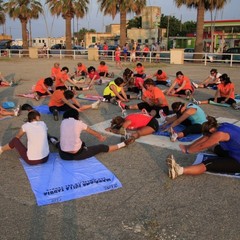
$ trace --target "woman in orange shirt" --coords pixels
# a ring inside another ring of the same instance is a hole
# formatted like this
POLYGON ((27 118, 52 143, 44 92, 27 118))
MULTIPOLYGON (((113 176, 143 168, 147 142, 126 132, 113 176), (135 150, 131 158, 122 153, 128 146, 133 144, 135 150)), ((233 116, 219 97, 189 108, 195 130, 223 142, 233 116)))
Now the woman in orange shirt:
POLYGON ((176 74, 176 78, 173 83, 169 89, 166 94, 169 95, 176 95, 174 94, 186 95, 188 101, 190 98, 190 97, 194 90, 192 85, 190 79, 186 76, 180 71, 179 70, 176 74), (175 89, 175 86, 179 86, 177 87, 175 89))
POLYGON ((51 77, 53 77, 54 82, 56 78, 56 77, 61 71, 60 67, 60 63, 56 63, 58 62, 54 63, 54 65, 51 69, 51 77))
POLYGON ((35 100, 39 100, 41 96, 50 95, 53 93, 53 90, 49 89, 50 88, 53 86, 53 79, 50 77, 46 78, 41 78, 36 84, 34 90, 35 100))
POLYGON ((113 72, 112 74, 109 74, 109 70, 107 65, 106 65, 105 61, 101 61, 99 67, 98 65, 98 70, 97 70, 100 76, 105 77, 114 77, 114 76, 113 72))
POLYGON ((136 74, 135 72, 134 77, 140 77, 144 79, 146 77, 145 70, 142 64, 141 63, 137 63, 136 68, 135 66, 135 70, 136 74))
POLYGON ((221 103, 225 104, 225 103, 230 105, 236 110, 240 108, 234 99, 235 98, 235 94, 234 89, 235 89, 234 85, 231 81, 227 74, 222 74, 220 77, 220 84, 218 84, 216 93, 215 94, 214 98, 210 98, 207 100, 201 101, 197 101, 197 100, 193 98, 193 103, 197 104, 198 105, 203 104, 207 104, 211 101, 213 101, 217 103, 221 103))
POLYGON ((158 118, 160 117, 159 111, 163 109, 164 114, 168 115, 169 113, 169 108, 167 100, 161 89, 155 86, 155 84, 153 80, 149 78, 144 81, 143 87, 146 89, 143 93, 142 100, 144 101, 137 104, 128 106, 122 103, 121 104, 121 108, 123 108, 127 110, 130 109, 137 109, 141 110, 145 109, 151 116, 158 118))

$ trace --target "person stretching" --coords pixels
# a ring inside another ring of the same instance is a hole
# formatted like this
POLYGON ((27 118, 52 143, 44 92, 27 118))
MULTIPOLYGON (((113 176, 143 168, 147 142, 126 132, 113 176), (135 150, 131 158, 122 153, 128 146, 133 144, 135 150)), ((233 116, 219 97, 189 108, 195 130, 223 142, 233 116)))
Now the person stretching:
POLYGON ((96 137, 101 142, 106 140, 106 137, 96 131, 92 129, 86 124, 83 121, 79 120, 79 112, 74 109, 70 109, 63 114, 63 119, 61 123, 60 130, 60 142, 54 137, 49 137, 50 141, 59 149, 59 153, 60 157, 64 160, 81 160, 92 157, 99 153, 104 152, 111 152, 122 148, 128 146, 132 142, 131 138, 124 141, 118 144, 109 146, 104 144, 100 144, 92 146, 86 146, 85 142, 81 141, 81 133, 84 131, 96 137))

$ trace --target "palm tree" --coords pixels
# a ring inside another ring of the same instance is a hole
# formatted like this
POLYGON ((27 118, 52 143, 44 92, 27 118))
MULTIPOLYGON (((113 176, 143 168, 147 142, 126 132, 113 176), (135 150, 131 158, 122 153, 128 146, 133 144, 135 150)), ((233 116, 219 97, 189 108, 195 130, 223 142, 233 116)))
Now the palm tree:
POLYGON ((86 14, 88 10, 87 5, 89 2, 89 0, 47 0, 46 2, 48 5, 50 9, 51 14, 54 15, 58 15, 56 16, 62 15, 62 16, 65 20, 66 26, 65 24, 66 34, 66 49, 70 50, 71 48, 72 50, 72 45, 71 38, 72 40, 71 25, 71 21, 74 16, 78 18, 83 18, 85 14, 86 14))
MULTIPOLYGON (((175 0, 177 7, 182 7, 180 6, 185 5, 189 8, 196 8, 197 10, 197 28, 196 35, 195 52, 202 52, 203 50, 203 39, 204 21, 204 17, 205 11, 209 10, 211 11, 214 9, 220 9, 224 7, 224 5, 228 3, 230 1, 228 0, 175 0)), ((194 55, 194 58, 201 58, 201 56, 199 55, 194 55)))
POLYGON ((98 3, 100 3, 100 10, 103 11, 104 15, 111 15, 113 19, 119 11, 120 15, 120 45, 123 46, 126 42, 126 29, 127 13, 130 12, 134 12, 138 15, 146 4, 146 0, 98 0, 98 3))
POLYGON ((14 19, 18 18, 20 20, 22 28, 22 30, 23 48, 26 49, 28 48, 28 41, 27 24, 30 19, 36 19, 40 16, 38 15, 43 12, 42 6, 40 2, 35 0, 9 0, 8 2, 4 3, 4 11, 8 13, 10 17, 14 19))
POLYGON ((3 0, 0 0, 0 25, 3 25, 4 24, 6 20, 3 6, 3 0))

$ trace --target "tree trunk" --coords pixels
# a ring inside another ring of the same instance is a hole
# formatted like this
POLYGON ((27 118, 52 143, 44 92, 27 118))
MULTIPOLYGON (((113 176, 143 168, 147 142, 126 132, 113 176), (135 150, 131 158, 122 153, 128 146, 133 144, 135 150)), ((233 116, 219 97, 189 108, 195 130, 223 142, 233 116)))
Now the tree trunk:
MULTIPOLYGON (((195 52, 202 52, 203 50, 203 42, 204 18, 205 10, 203 1, 199 1, 199 4, 197 10, 197 24, 196 39, 195 48, 195 52)), ((194 58, 195 59, 202 59, 202 55, 198 54, 196 55, 195 53, 194 58)))
POLYGON ((126 11, 121 10, 120 13, 120 45, 121 47, 125 45, 124 44, 126 43, 126 15, 127 15, 126 11))
POLYGON ((71 21, 72 17, 71 16, 67 16, 65 17, 66 29, 66 49, 68 50, 72 50, 72 43, 71 38, 72 40, 71 27, 71 21))
POLYGON ((29 44, 28 43, 28 39, 29 41, 28 37, 29 33, 27 29, 27 19, 20 19, 20 20, 22 27, 22 33, 23 45, 23 49, 28 49, 29 44))

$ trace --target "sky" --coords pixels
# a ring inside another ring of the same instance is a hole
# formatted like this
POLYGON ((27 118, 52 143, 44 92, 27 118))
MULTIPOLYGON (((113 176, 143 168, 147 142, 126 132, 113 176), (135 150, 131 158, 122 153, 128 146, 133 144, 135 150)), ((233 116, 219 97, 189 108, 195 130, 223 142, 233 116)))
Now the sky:
MULTIPOLYGON (((57 19, 57 17, 50 14, 46 5, 45 6, 45 1, 41 1, 44 9, 44 16, 41 15, 38 20, 32 20, 31 23, 32 37, 61 37, 65 35, 65 22, 60 15, 57 19)), ((72 30, 76 31, 82 28, 90 29, 94 29, 98 32, 105 32, 105 26, 114 23, 119 23, 120 19, 119 14, 113 19, 109 16, 105 16, 100 12, 99 7, 97 0, 89 0, 90 4, 88 6, 89 10, 85 17, 82 19, 77 20, 76 17, 72 22, 72 30)), ((175 17, 183 22, 189 21, 191 20, 196 21, 196 9, 188 9, 185 7, 177 8, 173 0, 147 0, 147 6, 157 6, 161 8, 161 13, 165 15, 170 15, 175 17)), ((224 9, 213 13, 214 17, 216 13, 216 20, 233 20, 240 19, 240 7, 239 0, 230 0, 228 4, 224 8, 224 9)), ((6 24, 0 31, 13 36, 11 37, 14 39, 21 39, 21 27, 19 19, 14 20, 7 18, 6 24)), ((211 20, 211 15, 208 11, 205 15, 205 20, 211 20)), ((132 19, 135 15, 132 13, 128 15, 128 19, 132 19)))

